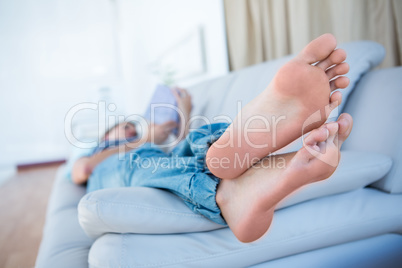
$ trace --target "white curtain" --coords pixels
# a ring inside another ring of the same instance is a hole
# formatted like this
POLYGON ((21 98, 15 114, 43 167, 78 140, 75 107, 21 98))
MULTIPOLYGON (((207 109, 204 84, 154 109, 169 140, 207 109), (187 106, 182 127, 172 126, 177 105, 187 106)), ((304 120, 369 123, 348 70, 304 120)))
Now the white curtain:
POLYGON ((386 57, 380 67, 389 67, 401 65, 402 61, 402 0, 267 0, 225 0, 225 10, 230 63, 232 71, 246 66, 273 59, 289 54, 299 52, 309 41, 326 32, 334 34, 337 38, 339 43, 360 40, 371 40, 381 43, 387 51, 386 57))

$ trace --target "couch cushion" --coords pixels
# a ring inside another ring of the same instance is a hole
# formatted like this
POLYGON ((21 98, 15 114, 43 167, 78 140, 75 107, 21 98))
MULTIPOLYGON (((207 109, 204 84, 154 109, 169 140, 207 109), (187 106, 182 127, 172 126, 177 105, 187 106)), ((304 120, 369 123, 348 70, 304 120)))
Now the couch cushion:
POLYGON ((190 267, 243 267, 286 256, 343 243, 362 239, 391 232, 402 231, 402 211, 394 205, 402 203, 402 195, 390 195, 374 189, 365 188, 350 192, 316 199, 276 211, 271 228, 265 237, 256 242, 248 244, 242 244, 234 236, 228 228, 206 232, 183 234, 157 235, 135 234, 106 234, 96 240, 90 251, 88 260, 91 267, 190 267))
POLYGON ((391 171, 381 180, 374 184, 374 187, 392 193, 402 193, 402 138, 401 140, 402 126, 401 122, 402 114, 402 67, 384 69, 371 72, 361 79, 356 89, 351 96, 344 110, 354 116, 354 127, 348 140, 344 143, 343 148, 350 150, 357 150, 365 152, 376 152, 388 155, 393 159, 393 165, 391 171))
MULTIPOLYGON (((128 233, 149 233, 153 234, 164 233, 181 233, 212 230, 222 228, 223 226, 212 222, 200 215, 195 214, 176 196, 168 192, 156 189, 132 187, 126 188, 106 189, 89 193, 79 203, 79 221, 86 233, 91 237, 98 237, 107 232, 128 233)), ((282 202, 277 208, 281 208, 312 199, 328 195, 336 194, 361 188, 384 176, 391 166, 391 160, 385 156, 373 153, 343 152, 340 165, 337 170, 329 179, 306 186, 293 194, 282 202)))
POLYGON ((207 219, 203 216, 195 213, 185 205, 183 201, 177 196, 169 192, 153 188, 139 187, 122 188, 106 189, 92 192, 83 197, 78 206, 80 224, 88 236, 95 238, 109 232, 126 233, 180 233, 213 230, 225 227, 207 219))

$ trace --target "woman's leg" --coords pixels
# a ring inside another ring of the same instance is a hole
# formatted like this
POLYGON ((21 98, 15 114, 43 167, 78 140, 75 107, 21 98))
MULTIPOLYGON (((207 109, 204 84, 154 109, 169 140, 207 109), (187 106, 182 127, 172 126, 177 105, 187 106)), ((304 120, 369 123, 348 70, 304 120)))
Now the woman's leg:
POLYGON ((125 180, 129 182, 127 186, 136 187, 149 187, 167 190, 177 195, 195 212, 203 215, 214 222, 221 224, 226 224, 217 205, 215 200, 216 190, 220 180, 210 173, 205 164, 205 155, 211 143, 218 139, 228 126, 226 123, 217 123, 219 124, 206 125, 190 133, 187 139, 183 141, 175 148, 171 154, 166 154, 156 149, 152 150, 149 148, 140 149, 132 152, 126 166, 128 176, 125 180))
POLYGON ((216 190, 220 180, 211 174, 209 175, 196 169, 195 157, 153 157, 141 159, 139 158, 133 161, 134 169, 130 177, 130 187, 147 187, 161 189, 169 191, 181 198, 191 210, 208 218, 216 223, 225 225, 226 223, 223 219, 219 208, 216 203, 216 190))

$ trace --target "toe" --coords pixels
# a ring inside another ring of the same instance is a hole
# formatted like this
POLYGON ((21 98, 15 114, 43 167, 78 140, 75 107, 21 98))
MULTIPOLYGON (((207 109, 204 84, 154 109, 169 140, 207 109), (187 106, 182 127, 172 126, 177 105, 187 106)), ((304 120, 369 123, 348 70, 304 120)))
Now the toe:
POLYGON ((336 64, 339 64, 346 60, 346 52, 342 49, 336 49, 325 59, 317 63, 316 66, 324 70, 325 71, 326 70, 330 67, 336 64))
POLYGON ((339 75, 345 75, 349 70, 349 66, 346 62, 339 64, 335 66, 334 67, 327 70, 326 73, 329 80, 330 80, 339 75))
POLYGON ((336 41, 335 37, 331 34, 324 34, 310 42, 302 51, 299 55, 300 58, 304 61, 310 64, 326 59, 332 53, 336 47, 336 41))
POLYGON ((338 125, 339 125, 338 138, 336 141, 335 139, 336 145, 340 147, 350 134, 353 126, 353 119, 350 114, 344 113, 340 115, 337 121, 338 125))
POLYGON ((327 143, 333 143, 338 133, 339 126, 337 122, 332 122, 334 123, 328 123, 326 126, 327 130, 328 128, 329 134, 327 139, 327 143))
POLYGON ((337 91, 333 93, 330 98, 329 110, 327 112, 327 117, 328 117, 330 112, 331 112, 342 103, 342 93, 338 91, 337 91))
POLYGON ((328 138, 329 134, 329 130, 324 126, 321 127, 313 130, 304 140, 304 144, 310 146, 314 146, 321 142, 325 141, 328 138))
POLYGON ((342 76, 335 79, 330 82, 330 90, 333 91, 340 88, 346 88, 349 84, 349 78, 342 76))

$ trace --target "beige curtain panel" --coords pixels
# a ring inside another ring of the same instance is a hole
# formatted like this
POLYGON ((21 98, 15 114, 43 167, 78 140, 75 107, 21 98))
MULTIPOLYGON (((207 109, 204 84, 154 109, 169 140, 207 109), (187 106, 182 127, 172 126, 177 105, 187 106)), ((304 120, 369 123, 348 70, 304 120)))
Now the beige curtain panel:
POLYGON ((286 55, 299 52, 309 41, 324 33, 333 33, 337 38, 339 43, 360 40, 372 40, 382 44, 387 52, 385 60, 379 67, 389 67, 401 65, 402 61, 402 0, 224 0, 225 9, 229 55, 231 70, 236 70, 254 64, 273 59, 286 55))

